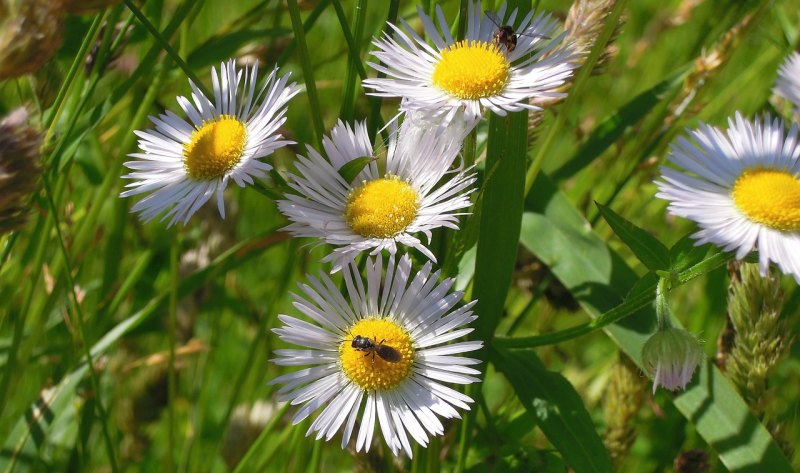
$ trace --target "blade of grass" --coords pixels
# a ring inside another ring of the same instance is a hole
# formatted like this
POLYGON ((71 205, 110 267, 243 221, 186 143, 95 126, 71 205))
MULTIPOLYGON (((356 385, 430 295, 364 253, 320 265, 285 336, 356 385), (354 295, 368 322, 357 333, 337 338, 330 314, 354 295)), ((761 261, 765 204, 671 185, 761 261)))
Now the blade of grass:
MULTIPOLYGON (((368 122, 368 136, 372 138, 376 136, 378 128, 384 128, 381 112, 382 97, 371 97, 370 103, 370 114, 368 122)), ((383 26, 382 35, 390 31, 389 24, 396 24, 397 22, 399 7, 399 0, 390 0, 386 21, 383 26)), ((386 77, 385 73, 379 71, 375 77, 382 78, 386 77)), ((388 141, 388 135, 383 138, 388 141)))
MULTIPOLYGON (((281 299, 280 296, 270 298, 263 313, 260 318, 258 329, 241 369, 236 379, 226 412, 219 427, 224 429, 228 424, 237 402, 238 402, 241 389, 249 374, 258 349, 266 338, 268 333, 269 323, 275 307, 281 299)), ((288 257, 284 265, 284 269, 278 284, 275 289, 274 293, 279 295, 285 295, 291 280, 291 276, 293 272, 297 254, 297 239, 292 239, 289 243, 289 248, 287 252, 288 257)))
POLYGON ((175 453, 177 449, 176 440, 176 416, 175 412, 176 388, 175 354, 177 331, 177 313, 178 291, 180 280, 179 267, 181 236, 178 234, 173 236, 170 247, 170 273, 168 323, 167 331, 168 345, 168 359, 167 363, 168 373, 168 431, 167 466, 170 473, 175 472, 175 453))
POLYGON ((197 77, 178 53, 170 44, 167 38, 158 31, 155 27, 139 9, 134 5, 132 0, 122 0, 132 13, 139 21, 167 54, 176 64, 191 80, 206 97, 213 97, 213 95, 197 77))
POLYGON ((549 155, 556 136, 560 133, 569 115, 568 110, 574 106, 582 89, 589 78, 598 60, 604 52, 607 44, 617 27, 618 22, 626 4, 627 0, 616 0, 613 8, 607 17, 606 22, 588 57, 576 74, 574 82, 566 99, 554 121, 550 126, 544 138, 537 143, 537 149, 532 162, 527 170, 525 178, 525 194, 529 193, 544 161, 545 157, 549 155))
MULTIPOLYGON (((345 15, 339 0, 332 0, 348 45, 348 52, 349 60, 345 78, 344 91, 339 116, 344 122, 352 122, 355 118, 356 83, 357 69, 364 69, 360 57, 360 43, 363 33, 367 2, 366 0, 358 0, 356 5, 352 36, 347 26, 345 15)), ((367 71, 364 71, 364 75, 361 75, 362 80, 365 76, 367 71)))
POLYGON ((74 309, 73 319, 76 319, 79 330, 81 344, 89 371, 92 387, 96 394, 95 404, 100 422, 111 471, 115 473, 119 471, 117 464, 115 449, 110 435, 107 412, 102 401, 102 393, 98 375, 95 369, 92 355, 90 351, 90 345, 86 333, 85 321, 80 301, 75 291, 75 283, 72 278, 70 258, 65 245, 58 216, 58 211, 55 205, 48 179, 45 173, 42 178, 43 185, 50 212, 51 212, 61 255, 68 270, 65 273, 74 309))
POLYGON ((270 422, 262 431, 247 451, 245 455, 236 466, 232 473, 241 473, 254 470, 251 465, 256 461, 263 462, 269 460, 275 452, 281 445, 285 445, 289 434, 298 432, 300 429, 283 429, 278 439, 274 439, 273 434, 277 425, 286 413, 291 404, 287 402, 276 412, 273 418, 270 422), (261 454, 261 458, 256 458, 257 454, 261 454))
POLYGON ((324 132, 324 128, 314 75, 305 35, 305 31, 301 20, 297 0, 287 0, 288 7, 299 55, 300 62, 303 73, 305 85, 310 107, 309 111, 314 132, 314 144, 318 150, 322 150, 322 139, 324 132))

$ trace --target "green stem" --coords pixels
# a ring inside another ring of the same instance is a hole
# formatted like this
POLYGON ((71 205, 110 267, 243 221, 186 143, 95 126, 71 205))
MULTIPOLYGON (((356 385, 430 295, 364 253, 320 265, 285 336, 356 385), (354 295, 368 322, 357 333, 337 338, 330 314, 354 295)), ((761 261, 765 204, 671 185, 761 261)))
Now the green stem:
POLYGON ((568 111, 577 103, 579 93, 589 78, 597 62, 603 53, 615 30, 627 0, 617 0, 611 12, 606 18, 606 22, 589 55, 576 74, 575 79, 561 110, 556 116, 555 121, 549 128, 543 140, 539 143, 537 152, 527 171, 525 179, 525 195, 529 193, 546 157, 550 153, 552 145, 566 122, 568 111))
POLYGON ((656 304, 657 326, 659 331, 669 329, 672 325, 670 318, 670 313, 667 298, 669 280, 665 277, 661 277, 657 283, 656 292, 656 304))
MULTIPOLYGON (((313 10, 307 15, 306 19, 303 23, 304 32, 308 32, 314 25, 322 13, 331 1, 332 0, 320 0, 313 10)), ((276 63, 280 66, 282 66, 294 52, 296 48, 296 42, 290 42, 277 58, 276 63)))
MULTIPOLYGON (((280 296, 269 298, 266 308, 259 319, 259 324, 258 329, 248 352, 245 363, 241 364, 241 370, 236 379, 227 410, 220 425, 224 428, 228 423, 238 400, 241 389, 249 374, 252 367, 253 367, 256 354, 263 341, 267 340, 267 333, 269 326, 269 321, 274 319, 269 315, 274 313, 274 309, 277 303, 281 300, 280 296)), ((297 254, 297 239, 292 239, 289 243, 287 262, 284 265, 284 270, 279 283, 275 289, 274 294, 278 295, 285 295, 292 275, 297 254)))
MULTIPOLYGON (((651 304, 657 290, 658 283, 655 283, 637 292, 636 296, 630 296, 624 302, 587 323, 566 329, 542 335, 528 337, 510 338, 498 337, 493 340, 493 345, 500 348, 515 349, 530 348, 555 344, 576 338, 597 331, 626 317, 651 304)), ((735 256, 730 253, 716 253, 690 268, 678 274, 672 283, 677 286, 682 285, 701 275, 709 272, 724 265, 735 256)))
POLYGON ((168 469, 171 473, 175 471, 176 431, 175 405, 176 397, 176 383, 175 354, 177 334, 177 311, 178 289, 180 281, 179 269, 180 235, 175 235, 172 241, 170 255, 170 268, 171 278, 168 317, 168 326, 167 330, 168 340, 168 455, 168 469))
MULTIPOLYGON (((47 213, 43 213, 32 234, 34 238, 28 248, 33 251, 31 268, 33 272, 25 277, 30 281, 20 312, 15 313, 12 309, 10 316, 14 322, 14 329, 5 367, 3 380, 0 386, 0 419, 7 404, 6 399, 11 384, 11 380, 19 371, 18 364, 20 359, 19 350, 22 341, 25 323, 27 321, 34 295, 40 281, 49 234, 47 230, 49 217, 47 213)), ((21 267, 12 274, 9 280, 20 280, 21 267)))
POLYGON ((104 14, 96 16, 86 35, 71 65, 63 84, 59 90, 51 108, 52 112, 44 117, 43 122, 43 126, 47 129, 43 143, 43 148, 46 149, 52 137, 65 103, 65 99, 74 82, 79 70, 84 66, 87 54, 103 21, 104 14))
MULTIPOLYGON (((77 251, 83 250, 92 234, 97 228, 96 222, 102 209, 107 201, 105 197, 116 193, 112 190, 121 181, 119 177, 121 173, 124 156, 122 154, 132 146, 136 138, 135 133, 127 133, 119 147, 120 155, 111 165, 100 187, 93 195, 101 197, 95 198, 86 215, 78 225, 75 234, 73 248, 77 251)), ((155 78, 151 83, 139 105, 129 126, 134 129, 140 126, 146 117, 151 106, 158 94, 168 69, 163 67, 155 74, 155 78)))
POLYGON ((310 109, 311 120, 314 131, 314 144, 318 150, 322 150, 322 140, 324 132, 324 126, 322 120, 321 111, 314 76, 313 67, 311 62, 302 22, 300 16, 297 0, 287 0, 288 7, 300 58, 300 62, 303 73, 310 109))
POLYGON ((103 404, 100 382, 94 364, 86 331, 83 314, 79 300, 75 291, 76 286, 71 273, 72 265, 65 245, 57 210, 53 199, 48 177, 44 173, 42 180, 48 206, 53 219, 53 224, 59 244, 59 248, 66 267, 65 274, 74 305, 75 311, 74 318, 77 324, 81 338, 80 342, 86 361, 93 389, 96 395, 95 403, 101 423, 102 432, 111 469, 115 473, 119 471, 117 464, 115 452, 108 427, 107 414, 103 404))
MULTIPOLYGON (((383 129, 383 120, 380 113, 382 101, 380 97, 371 97, 370 103, 370 118, 368 122, 368 135, 371 139, 376 136, 379 124, 383 129)), ((385 34, 391 30, 388 24, 396 24, 399 10, 399 0, 390 0, 387 16, 382 32, 385 34)), ((387 75, 382 72, 378 72, 376 78, 383 78, 387 75)), ((388 141, 388 134, 385 130, 382 137, 388 141)))
POLYGON ((125 4, 134 15, 157 42, 191 80, 206 97, 214 97, 209 91, 191 70, 185 62, 169 43, 139 9, 134 5, 132 0, 123 0, 125 4))
POLYGON ((345 80, 344 90, 339 117, 346 122, 351 122, 355 119, 356 81, 357 74, 360 74, 362 79, 366 76, 366 72, 363 67, 360 57, 360 44, 363 33, 367 0, 359 0, 357 2, 352 35, 346 21, 346 17, 339 0, 334 0, 333 4, 348 45, 348 52, 349 60, 345 80))

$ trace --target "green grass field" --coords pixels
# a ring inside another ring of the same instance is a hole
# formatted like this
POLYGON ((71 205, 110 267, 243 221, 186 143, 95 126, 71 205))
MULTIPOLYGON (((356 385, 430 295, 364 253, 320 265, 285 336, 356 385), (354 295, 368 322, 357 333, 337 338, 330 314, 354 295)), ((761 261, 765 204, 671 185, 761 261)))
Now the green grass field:
MULTIPOLYGON (((780 64, 800 43, 800 0, 629 0, 581 2, 608 12, 596 22, 584 62, 564 89, 569 95, 543 111, 484 117, 461 154, 476 166, 478 182, 470 214, 459 217, 460 230, 437 229, 430 246, 444 277, 453 277, 478 316, 467 339, 483 341, 480 383, 451 386, 476 400, 460 419, 444 420, 444 435, 432 437, 426 449, 412 441, 414 459, 393 455, 377 430, 369 453, 340 448, 340 433, 328 442, 305 436, 316 414, 294 426, 290 418, 301 407, 278 401, 273 378, 299 368, 270 363, 276 349, 290 348, 271 330, 282 326, 279 313, 302 318, 290 295, 311 275, 331 270, 322 260, 333 247, 280 231, 289 223, 276 207, 299 155, 316 148, 338 121, 365 120, 373 133, 398 113, 399 99, 367 97, 360 73, 375 77, 372 39, 383 33, 387 20, 403 18, 422 35, 416 2, 349 0, 125 0, 100 11, 62 15, 61 46, 34 72, 0 81, 0 117, 24 105, 40 138, 40 168, 33 193, 22 196, 27 221, 0 237, 0 472, 100 471, 105 472, 397 471, 524 472, 790 472, 800 468, 794 449, 800 440, 800 345, 796 344, 800 291, 793 277, 773 270, 772 299, 762 293, 745 295, 755 311, 774 312, 776 327, 742 325, 731 343, 729 284, 738 274, 732 255, 710 244, 692 249, 693 221, 670 215, 654 184, 672 142, 702 122, 725 128, 736 111, 751 119, 766 113, 796 121, 789 103, 772 94, 780 64), (294 143, 265 158, 276 170, 253 187, 227 186, 223 220, 212 197, 186 224, 141 223, 131 208, 141 197, 121 198, 129 153, 139 152, 135 131, 152 128, 148 118, 170 110, 183 117, 175 96, 190 96, 189 78, 211 91, 210 68, 232 58, 245 65, 260 61, 262 78, 276 65, 304 89, 290 101, 281 133, 294 143), (705 357, 685 391, 655 391, 642 363, 641 348, 656 328, 656 287, 660 276, 671 283, 668 300, 674 320, 701 339, 705 357)), ((563 25, 572 1, 511 2, 550 13, 563 25)), ((445 0, 440 5, 456 36, 467 1, 445 0)), ((0 46, 5 39, 3 18, 19 0, 0 0, 0 46)), ((0 193, 12 196, 17 178, 0 180, 0 193)), ((427 261, 418 251, 411 254, 416 269, 427 261)), ((371 137, 385 149, 387 132, 371 137)), ((437 4, 421 0, 421 7, 430 13, 437 4)), ((342 290, 341 273, 332 276, 342 290)))

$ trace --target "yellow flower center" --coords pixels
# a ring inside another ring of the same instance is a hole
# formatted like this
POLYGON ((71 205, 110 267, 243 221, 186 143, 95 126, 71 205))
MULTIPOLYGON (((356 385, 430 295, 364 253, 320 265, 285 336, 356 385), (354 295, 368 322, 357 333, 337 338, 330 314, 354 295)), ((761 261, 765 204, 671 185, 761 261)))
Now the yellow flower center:
POLYGON ((398 385, 410 375, 414 357, 414 351, 410 335, 394 321, 388 318, 381 319, 362 319, 351 327, 346 340, 342 342, 339 348, 340 359, 343 370, 348 378, 363 389, 369 391, 390 389, 398 385), (352 346, 356 335, 368 339, 368 344, 365 348, 359 349, 352 346))
POLYGON ((204 123, 201 128, 193 132, 190 142, 184 145, 183 156, 183 164, 188 175, 195 180, 210 180, 221 178, 238 164, 242 156, 246 142, 246 125, 234 117, 223 115, 216 120, 204 123))
POLYGON ((784 231, 795 231, 800 229, 800 179, 784 171, 767 169, 751 169, 742 173, 736 181, 733 187, 733 198, 736 205, 750 220, 774 229, 784 231))
POLYGON ((393 176, 367 182, 350 193, 345 211, 346 222, 354 232, 365 237, 384 238, 389 238, 405 230, 413 221, 416 216, 419 205, 417 192, 406 182, 393 176))
POLYGON ((448 48, 441 51, 441 59, 436 66, 432 78, 433 84, 450 94, 459 98, 472 100, 494 96, 503 91, 509 79, 509 64, 506 57, 494 43, 490 42, 471 41, 469 43, 465 40, 454 44, 448 48))

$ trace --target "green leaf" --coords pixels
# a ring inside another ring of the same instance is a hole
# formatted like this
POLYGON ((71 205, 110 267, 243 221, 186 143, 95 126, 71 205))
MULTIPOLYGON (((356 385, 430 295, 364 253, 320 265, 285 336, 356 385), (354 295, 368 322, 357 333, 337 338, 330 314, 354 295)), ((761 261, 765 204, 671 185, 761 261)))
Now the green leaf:
MULTIPOLYGON (((591 230, 581 215, 547 177, 540 174, 529 197, 529 208, 538 213, 526 213, 523 219, 522 243, 549 266, 553 273, 573 294, 592 318, 620 303, 623 293, 630 291, 632 295, 644 293, 646 288, 640 285, 634 290, 636 275, 611 249, 600 249, 605 245, 600 237, 591 230), (551 241, 553 234, 555 228, 563 240, 557 244, 551 241)), ((698 433, 717 453, 722 464, 731 472, 793 472, 792 467, 766 429, 753 414, 731 384, 711 362, 702 365, 687 390, 673 399, 675 405, 687 419, 693 423, 698 433)), ((625 353, 641 367, 641 349, 653 329, 655 317, 653 306, 647 306, 636 315, 605 327, 606 331, 625 353)), ((681 273, 682 282, 717 267, 731 258, 729 254, 717 253, 690 267, 681 273)))
POLYGON ((590 472, 612 472, 613 468, 610 458, 579 395, 569 381, 560 374, 546 370, 532 351, 494 351, 498 358, 494 363, 498 370, 504 374, 512 385, 519 399, 534 419, 547 438, 559 451, 564 459, 577 473, 590 472))
POLYGON ((602 154, 609 147, 623 137, 625 133, 630 132, 637 123, 649 114, 669 91, 683 86, 683 80, 691 69, 687 66, 682 68, 672 75, 635 97, 601 122, 576 152, 572 158, 552 173, 551 179, 558 181, 564 180, 573 176, 602 154))
POLYGON ((477 246, 473 299, 477 300, 475 311, 480 316, 476 323, 476 338, 486 340, 491 336, 503 313, 504 304, 516 260, 519 235, 524 199, 525 158, 527 143, 527 113, 520 112, 501 117, 493 114, 490 118, 487 149, 486 168, 493 170, 484 183, 480 213, 480 231, 477 246))
POLYGON ((617 214, 611 208, 595 202, 601 214, 617 236, 623 241, 646 267, 651 270, 667 270, 670 266, 670 253, 667 247, 656 238, 644 230, 617 214))
POLYGON ((373 156, 365 156, 356 158, 348 162, 338 170, 339 175, 348 183, 351 183, 366 166, 371 162, 375 161, 377 158, 373 156))
MULTIPOLYGON (((489 121, 486 168, 492 170, 492 174, 485 180, 479 219, 481 229, 477 244, 474 281, 472 297, 476 302, 475 311, 479 316, 475 323, 474 338, 481 340, 490 340, 502 316, 506 297, 511 281, 517 254, 521 219, 524 202, 525 159, 527 144, 527 112, 516 112, 503 117, 492 114, 489 121)), ((471 438, 469 434, 475 422, 475 415, 469 413, 462 424, 462 437, 459 451, 457 471, 464 471, 471 438)), ((485 357, 486 353, 480 353, 478 357, 485 357)))
MULTIPOLYGON (((15 470, 14 465, 22 458, 37 458, 36 452, 43 447, 52 434, 52 428, 62 416, 74 414, 74 410, 79 409, 82 403, 78 387, 87 372, 87 365, 83 362, 70 373, 63 377, 57 385, 42 392, 41 396, 32 402, 24 414, 16 423, 4 442, 2 455, 0 455, 0 472, 15 470)), ((271 229, 267 234, 245 240, 234 246, 218 257, 210 264, 182 279, 178 288, 179 298, 193 293, 216 277, 249 261, 283 241, 286 237, 271 229)), ((92 358, 96 360, 123 336, 131 332, 165 305, 169 296, 168 288, 151 299, 147 305, 115 326, 91 347, 92 358)))
POLYGON ((710 244, 699 246, 695 244, 696 240, 691 237, 691 234, 687 234, 672 246, 669 251, 670 264, 670 268, 674 271, 680 272, 696 264, 707 256, 714 247, 710 244))

